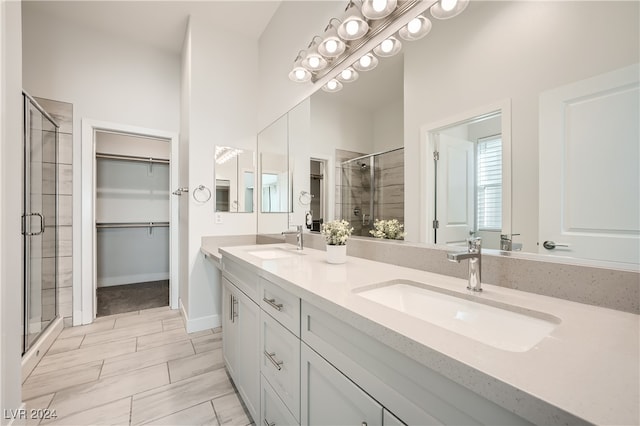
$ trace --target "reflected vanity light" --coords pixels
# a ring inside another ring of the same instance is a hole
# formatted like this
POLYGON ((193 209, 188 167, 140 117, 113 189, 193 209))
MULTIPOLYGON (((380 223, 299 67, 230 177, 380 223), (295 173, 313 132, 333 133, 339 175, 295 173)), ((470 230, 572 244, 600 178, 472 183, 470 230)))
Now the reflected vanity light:
POLYGON ((353 68, 359 71, 368 71, 374 69, 379 64, 378 58, 371 53, 367 53, 361 57, 358 61, 353 64, 353 68))
POLYGON ((400 52, 402 46, 399 40, 392 36, 385 40, 373 50, 376 55, 380 57, 390 57, 395 55, 400 52))
POLYGON ((243 150, 230 147, 216 146, 215 155, 215 162, 218 164, 223 164, 228 161, 242 153, 243 153, 243 150))
POLYGON ((352 67, 348 67, 340 73, 337 77, 338 80, 344 83, 345 82, 352 82, 358 79, 359 75, 357 71, 355 71, 352 67))
POLYGON ((326 92, 332 93, 340 91, 343 87, 342 83, 336 79, 332 79, 321 88, 326 92))

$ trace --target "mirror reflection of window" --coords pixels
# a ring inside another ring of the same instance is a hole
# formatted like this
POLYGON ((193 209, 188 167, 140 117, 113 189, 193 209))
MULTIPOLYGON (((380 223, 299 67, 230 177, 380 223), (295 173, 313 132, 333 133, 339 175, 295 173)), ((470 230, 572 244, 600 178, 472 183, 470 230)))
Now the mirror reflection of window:
POLYGON ((262 175, 262 212, 281 212, 281 201, 282 195, 287 196, 283 194, 280 187, 279 178, 278 174, 264 173, 262 175))
POLYGON ((254 173, 251 171, 245 171, 243 176, 244 198, 244 212, 253 212, 254 187, 254 173))
POLYGON ((476 227, 478 231, 502 231, 502 139, 500 134, 479 139, 476 146, 476 227))

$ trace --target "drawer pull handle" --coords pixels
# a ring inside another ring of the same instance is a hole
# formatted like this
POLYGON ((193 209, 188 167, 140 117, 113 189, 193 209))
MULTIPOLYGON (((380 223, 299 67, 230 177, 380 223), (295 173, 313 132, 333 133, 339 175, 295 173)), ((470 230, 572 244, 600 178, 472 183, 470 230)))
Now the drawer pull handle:
POLYGON ((362 426, 369 426, 366 424, 368 423, 363 421, 362 424, 362 426))
POLYGON ((275 358, 276 353, 270 353, 265 350, 264 353, 264 354, 275 367, 276 369, 280 371, 282 369, 283 361, 277 361, 275 358))
POLYGON ((268 420, 267 419, 263 419, 264 421, 264 425, 267 426, 274 426, 277 424, 274 422, 270 422, 272 423, 268 422, 268 420))
POLYGON ((278 311, 282 311, 283 305, 281 304, 277 304, 275 300, 276 299, 267 299, 265 296, 262 300, 278 311))

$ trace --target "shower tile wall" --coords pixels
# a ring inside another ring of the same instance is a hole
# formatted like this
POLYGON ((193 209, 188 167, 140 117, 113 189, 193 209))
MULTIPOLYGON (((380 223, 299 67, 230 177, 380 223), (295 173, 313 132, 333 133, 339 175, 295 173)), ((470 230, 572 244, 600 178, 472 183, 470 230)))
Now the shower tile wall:
MULTIPOLYGON (((355 225, 360 221, 360 217, 354 219, 352 206, 354 206, 356 202, 356 194, 354 194, 354 188, 349 186, 350 183, 354 183, 348 180, 348 176, 343 175, 342 163, 345 161, 365 155, 365 154, 358 152, 336 149, 335 154, 335 183, 336 187, 335 202, 335 208, 334 217, 347 220, 354 226, 354 232, 357 236, 360 233, 356 232, 355 225), (343 208, 345 209, 349 208, 351 214, 347 215, 343 215, 343 208), (347 194, 350 194, 348 198, 342 198, 347 196, 347 194)), ((360 203, 358 199, 358 206, 360 203)))
MULTIPOLYGON (((58 274, 58 312, 64 319, 65 326, 71 326, 72 306, 72 172, 73 107, 71 103, 62 102, 36 97, 36 101, 60 124, 57 156, 58 174, 58 274)), ((52 310, 55 303, 53 273, 55 269, 55 252, 53 248, 53 234, 45 234, 43 242, 44 253, 43 267, 45 271, 44 275, 43 310, 52 310)), ((45 182, 44 187, 45 216, 55 208, 55 191, 54 182, 45 182)), ((43 150, 54 150, 54 132, 46 132, 43 150)), ((54 168, 55 164, 50 163, 43 166, 54 168)))
POLYGON ((378 207, 375 213, 375 219, 397 219, 400 223, 404 223, 404 150, 400 149, 395 151, 383 154, 375 157, 375 190, 374 201, 378 207))
POLYGON ((341 164, 345 161, 365 155, 357 152, 336 150, 336 206, 335 217, 348 220, 354 229, 353 234, 359 236, 370 236, 369 232, 373 227, 374 219, 396 219, 404 224, 404 153, 402 149, 374 156, 374 183, 372 188, 371 181, 371 170, 367 167, 362 168, 362 162, 368 167, 371 163, 369 158, 364 158, 363 162, 357 161, 346 165, 341 164), (370 205, 370 198, 373 194, 374 200, 374 208, 372 213, 370 205))

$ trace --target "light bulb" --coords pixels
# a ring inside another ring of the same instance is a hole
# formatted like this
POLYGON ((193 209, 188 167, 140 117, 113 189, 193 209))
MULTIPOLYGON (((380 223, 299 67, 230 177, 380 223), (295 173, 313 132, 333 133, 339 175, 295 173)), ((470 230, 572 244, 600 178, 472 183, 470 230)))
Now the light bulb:
POLYGON ((441 7, 444 11, 448 11, 447 12, 452 10, 456 7, 458 0, 441 0, 441 7))
POLYGON ((348 34, 352 36, 358 33, 359 29, 359 25, 357 21, 355 20, 351 20, 346 23, 346 24, 345 28, 347 33, 348 34))
POLYGON ((387 53, 391 52, 393 49, 393 41, 389 39, 386 39, 381 43, 380 48, 383 51, 381 52, 387 53))
POLYGON ((334 79, 332 80, 331 80, 327 83, 327 87, 331 90, 335 90, 337 88, 338 84, 338 82, 334 79))
POLYGON ((303 80, 304 79, 306 74, 304 70, 302 69, 296 69, 295 71, 295 75, 296 79, 301 80, 303 80))
POLYGON ((414 18, 408 23, 407 28, 409 32, 409 33, 414 34, 418 33, 421 29, 422 27, 422 23, 420 19, 418 18, 414 18))
POLYGON ((309 66, 314 69, 319 67, 320 63, 320 58, 319 58, 316 56, 310 56, 308 60, 309 66))
POLYGON ((377 12, 381 12, 386 8, 387 4, 387 0, 373 0, 372 2, 372 6, 375 11, 377 12))
POLYGON ((361 67, 362 66, 364 68, 368 68, 371 64, 372 63, 372 59, 370 55, 366 55, 362 57, 361 57, 359 61, 361 67))
POLYGON ((352 78, 352 74, 353 74, 351 69, 346 69, 341 72, 341 77, 345 80, 349 80, 352 78))
POLYGON ((336 40, 330 39, 325 44, 325 48, 327 52, 332 53, 336 52, 338 47, 338 44, 336 40))

